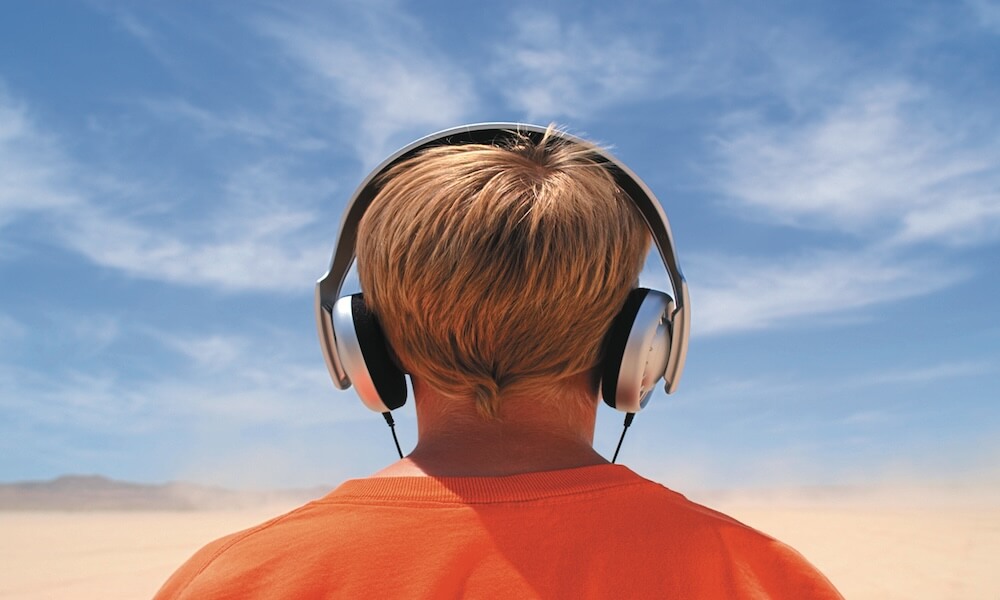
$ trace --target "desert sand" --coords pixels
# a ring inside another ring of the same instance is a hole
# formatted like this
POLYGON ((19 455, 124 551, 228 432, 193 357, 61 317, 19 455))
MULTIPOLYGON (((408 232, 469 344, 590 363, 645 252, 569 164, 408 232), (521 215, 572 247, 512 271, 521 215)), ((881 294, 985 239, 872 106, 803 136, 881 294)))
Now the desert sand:
POLYGON ((719 506, 725 512, 783 541, 804 555, 830 579, 847 599, 914 600, 996 600, 1000 596, 1000 509, 908 509, 904 510, 820 507, 763 507, 719 506))
MULTIPOLYGON (((697 498, 795 547, 829 577, 848 599, 961 599, 1000 599, 1000 506, 992 502, 945 501, 913 502, 911 492, 906 492, 907 502, 894 502, 891 496, 823 496, 719 494, 697 498)), ((155 511, 0 511, 0 598, 35 599, 114 599, 150 598, 174 569, 203 544, 222 535, 263 521, 292 507, 273 505, 235 510, 155 511)))

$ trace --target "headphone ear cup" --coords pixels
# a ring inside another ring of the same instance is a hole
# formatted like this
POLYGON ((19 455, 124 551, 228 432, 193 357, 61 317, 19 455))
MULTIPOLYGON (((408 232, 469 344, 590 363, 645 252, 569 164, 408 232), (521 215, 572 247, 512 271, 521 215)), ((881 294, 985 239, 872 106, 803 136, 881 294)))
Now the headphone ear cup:
POLYGON ((637 412, 647 404, 650 392, 655 384, 663 375, 670 352, 670 328, 669 315, 673 306, 672 298, 662 292, 645 288, 636 288, 630 292, 620 312, 613 321, 606 338, 604 358, 601 367, 601 392, 605 403, 618 410, 631 413, 637 412))
POLYGON ((362 293, 339 298, 332 311, 333 324, 338 352, 347 375, 361 399, 368 408, 383 413, 404 406, 407 394, 404 373, 392 359, 384 333, 377 319, 367 306, 362 293))

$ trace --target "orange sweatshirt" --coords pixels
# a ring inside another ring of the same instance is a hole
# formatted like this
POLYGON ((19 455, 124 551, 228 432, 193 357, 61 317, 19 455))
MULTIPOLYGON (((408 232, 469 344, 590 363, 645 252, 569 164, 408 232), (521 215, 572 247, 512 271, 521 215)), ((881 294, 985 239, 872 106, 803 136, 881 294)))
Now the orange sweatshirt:
POLYGON ((323 498, 256 527, 219 539, 199 551, 162 586, 157 599, 398 598, 665 598, 696 599, 793 598, 798 600, 841 598, 830 582, 793 549, 731 518, 697 504, 616 464, 491 478, 443 478, 421 477, 375 478, 348 481, 323 498))

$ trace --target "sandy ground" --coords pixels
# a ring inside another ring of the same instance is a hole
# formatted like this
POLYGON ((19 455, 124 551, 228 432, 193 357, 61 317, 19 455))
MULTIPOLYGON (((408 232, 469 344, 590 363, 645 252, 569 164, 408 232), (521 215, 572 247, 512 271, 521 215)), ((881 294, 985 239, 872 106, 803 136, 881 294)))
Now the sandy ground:
POLYGON ((261 509, 233 511, 162 512, 156 511, 34 512, 22 511, 0 512, 0 598, 32 600, 40 599, 109 600, 150 598, 173 571, 196 550, 209 541, 263 521, 292 507, 272 507, 261 509))
POLYGON ((847 599, 914 600, 1000 600, 1000 508, 930 509, 908 509, 904 510, 820 507, 745 507, 719 505, 723 511, 797 549, 830 579, 847 599))
MULTIPOLYGON (((957 507, 911 507, 894 510, 882 505, 872 506, 769 500, 765 503, 729 498, 713 506, 795 547, 829 577, 848 599, 964 599, 1000 599, 1000 507, 994 504, 957 507)), ((150 597, 173 570, 201 545, 222 535, 255 524, 290 507, 281 506, 239 511, 163 512, 0 512, 0 598, 37 599, 59 598, 112 600, 150 597)))

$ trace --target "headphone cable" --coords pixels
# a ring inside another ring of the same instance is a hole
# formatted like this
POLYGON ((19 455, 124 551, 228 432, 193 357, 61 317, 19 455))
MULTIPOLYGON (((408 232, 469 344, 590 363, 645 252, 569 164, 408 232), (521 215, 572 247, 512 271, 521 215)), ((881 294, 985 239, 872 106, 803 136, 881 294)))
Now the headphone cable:
POLYGON ((624 427, 613 456, 612 463, 613 465, 615 463, 623 442, 625 435, 633 420, 636 413, 627 413, 624 420, 624 427))
MULTIPOLYGON (((628 429, 632 423, 635 413, 627 413, 624 420, 623 430, 615 450, 612 460, 612 464, 616 463, 623 441, 628 429)), ((404 457, 396 433, 394 420, 390 412, 386 411, 381 414, 390 428, 395 446, 400 459, 404 457)))
POLYGON ((394 420, 392 416, 390 411, 382 412, 382 415, 390 428, 395 445, 400 459, 402 459, 403 455, 396 433, 394 420))

